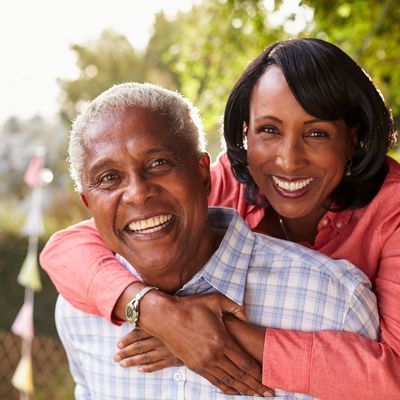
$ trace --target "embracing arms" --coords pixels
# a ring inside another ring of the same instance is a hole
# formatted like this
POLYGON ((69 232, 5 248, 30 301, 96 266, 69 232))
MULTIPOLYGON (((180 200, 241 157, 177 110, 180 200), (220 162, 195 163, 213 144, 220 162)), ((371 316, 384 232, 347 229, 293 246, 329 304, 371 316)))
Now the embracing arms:
MULTIPOLYGON (((329 400, 347 398, 377 399, 383 396, 388 399, 400 398, 400 274, 399 237, 394 237, 386 245, 379 271, 375 281, 375 285, 381 322, 381 332, 380 343, 365 339, 356 334, 328 331, 309 333, 287 331, 269 328, 266 333, 263 354, 263 383, 271 387, 279 387, 290 392, 304 392, 329 400)), ((244 391, 242 387, 235 386, 228 391, 231 374, 240 379, 243 370, 254 363, 253 358, 246 359, 243 351, 228 334, 222 322, 224 312, 238 312, 234 304, 217 296, 210 302, 200 298, 178 299, 152 291, 141 301, 141 327, 152 335, 158 336, 176 356, 191 368, 216 383, 227 392, 244 391), (169 322, 173 319, 172 329, 165 323, 165 331, 157 324, 161 323, 151 317, 156 315, 158 319, 167 314, 169 322), (213 351, 217 351, 221 368, 211 365, 213 351), (188 339, 175 344, 177 328, 179 326, 179 337, 188 339), (197 330, 188 328, 187 319, 192 321, 197 330), (196 349, 192 344, 200 340, 204 340, 196 349), (199 352, 197 348, 210 349, 199 352), (153 310, 162 310, 158 314, 153 310)), ((53 236, 41 255, 41 262, 61 293, 77 307, 89 312, 101 314, 111 320, 112 311, 125 288, 132 284, 133 278, 113 257, 112 253, 100 241, 91 223, 77 225, 72 232, 64 231, 53 236), (77 244, 87 248, 86 242, 91 243, 91 250, 77 250, 77 244), (106 272, 109 268, 119 272, 106 272)), ((115 321, 126 303, 124 299, 116 309, 115 321)), ((258 373, 254 372, 246 375, 249 386, 258 373)), ((133 283, 133 292, 128 295, 129 301, 139 289, 134 289, 139 283, 133 283)), ((234 338, 247 350, 238 338, 234 338)))
MULTIPOLYGON (((241 307, 225 297, 215 294, 196 297, 182 298, 167 295, 158 291, 151 291, 140 301, 140 326, 150 334, 161 339, 173 354, 187 366, 207 379, 226 393, 232 394, 243 393, 250 395, 257 393, 267 395, 271 392, 261 384, 261 366, 237 344, 223 325, 223 315, 230 312, 240 318, 245 318, 241 307), (180 327, 179 340, 177 340, 176 327, 180 327)), ((71 304, 83 311, 103 316, 112 322, 119 323, 124 319, 125 305, 145 286, 138 281, 115 259, 114 255, 102 242, 92 221, 86 221, 54 234, 47 243, 40 256, 41 266, 46 270, 57 289, 71 304)))

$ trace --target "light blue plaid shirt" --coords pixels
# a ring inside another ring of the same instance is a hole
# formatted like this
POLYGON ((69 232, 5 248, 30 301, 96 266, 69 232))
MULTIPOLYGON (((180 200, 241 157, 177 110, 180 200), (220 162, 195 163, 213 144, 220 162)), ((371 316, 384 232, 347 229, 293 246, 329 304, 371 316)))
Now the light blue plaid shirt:
MULTIPOLYGON (((375 297, 371 290, 368 278, 359 270, 346 261, 335 261, 302 246, 251 232, 239 215, 231 209, 209 208, 209 217, 213 226, 227 230, 220 247, 204 267, 176 293, 180 296, 214 292, 220 292, 239 304, 245 304, 249 321, 259 325, 293 330, 312 331, 327 329, 356 332, 368 338, 377 339, 379 323, 375 297)), ((75 394, 77 399, 115 400, 176 399, 204 400, 219 399, 254 399, 254 397, 225 395, 207 381, 184 366, 169 368, 153 373, 139 373, 136 367, 124 369, 114 362, 112 358, 116 351, 116 341, 130 331, 131 327, 127 322, 118 328, 102 318, 84 313, 74 308, 60 296, 56 308, 56 325, 68 357, 71 371, 76 384, 75 394)), ((312 399, 309 395, 289 393, 276 389, 276 397, 287 399, 312 399)), ((137 276, 137 272, 121 257, 124 266, 137 276)))

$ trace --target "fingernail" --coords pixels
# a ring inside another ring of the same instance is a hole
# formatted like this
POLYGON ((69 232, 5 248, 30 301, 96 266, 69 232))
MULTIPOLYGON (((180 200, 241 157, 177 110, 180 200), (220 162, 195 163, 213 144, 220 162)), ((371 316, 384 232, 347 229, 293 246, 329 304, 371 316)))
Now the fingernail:
POLYGON ((118 364, 122 367, 127 367, 128 366, 126 361, 124 360, 122 361, 118 364))
POLYGON ((118 342, 117 345, 118 348, 121 349, 123 348, 123 344, 120 342, 118 342))
POLYGON ((274 391, 271 389, 267 389, 263 394, 264 397, 269 397, 274 396, 274 391))
POLYGON ((113 359, 114 359, 115 362, 117 362, 121 361, 121 357, 118 355, 114 355, 113 359))

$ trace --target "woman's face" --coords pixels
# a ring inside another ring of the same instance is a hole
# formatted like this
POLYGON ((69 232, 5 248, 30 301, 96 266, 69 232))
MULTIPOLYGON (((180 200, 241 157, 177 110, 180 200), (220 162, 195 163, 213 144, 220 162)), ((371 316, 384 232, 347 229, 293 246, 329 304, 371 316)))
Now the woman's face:
POLYGON ((300 105, 292 94, 280 69, 276 66, 270 66, 255 85, 251 98, 249 122, 247 137, 249 171, 258 186, 276 212, 287 218, 296 218, 311 217, 323 214, 323 206, 330 205, 330 195, 340 182, 344 173, 346 160, 351 158, 354 145, 356 141, 356 129, 347 127, 343 120, 328 121, 319 119, 307 113, 300 105))

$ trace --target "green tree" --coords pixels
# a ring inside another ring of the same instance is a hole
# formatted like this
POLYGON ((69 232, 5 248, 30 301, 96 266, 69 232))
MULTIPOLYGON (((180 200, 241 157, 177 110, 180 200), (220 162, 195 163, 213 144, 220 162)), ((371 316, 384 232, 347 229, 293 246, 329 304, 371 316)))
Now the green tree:
POLYGON ((314 9, 314 18, 311 34, 337 44, 357 61, 373 79, 382 92, 386 101, 391 107, 397 123, 400 122, 400 66, 400 54, 398 49, 400 41, 400 0, 360 0, 352 1, 340 0, 336 1, 330 0, 309 0, 304 2, 314 9))
POLYGON ((62 95, 61 112, 63 116, 69 121, 76 116, 85 102, 88 102, 113 84, 132 80, 139 81, 143 81, 145 76, 145 69, 142 56, 136 52, 125 36, 118 33, 112 30, 105 30, 98 40, 82 44, 75 44, 70 47, 76 53, 77 59, 77 65, 79 69, 79 76, 75 79, 60 79, 59 83, 62 95))
POLYGON ((208 148, 211 154, 216 155, 220 149, 220 136, 221 118, 228 95, 233 85, 249 62, 269 43, 286 36, 282 28, 268 26, 267 12, 261 0, 231 0, 219 1, 205 0, 185 15, 180 15, 179 28, 176 38, 176 43, 169 49, 169 53, 173 60, 171 67, 178 76, 181 90, 200 110, 208 137, 208 148))

